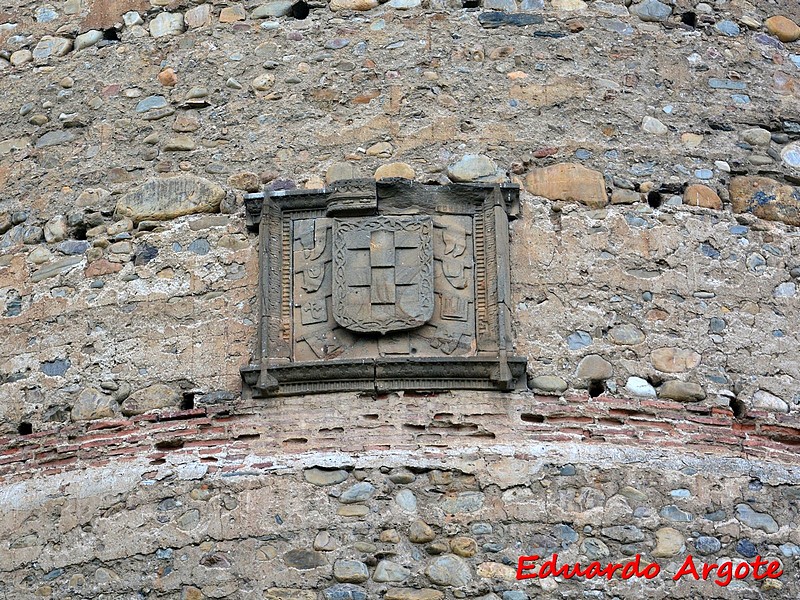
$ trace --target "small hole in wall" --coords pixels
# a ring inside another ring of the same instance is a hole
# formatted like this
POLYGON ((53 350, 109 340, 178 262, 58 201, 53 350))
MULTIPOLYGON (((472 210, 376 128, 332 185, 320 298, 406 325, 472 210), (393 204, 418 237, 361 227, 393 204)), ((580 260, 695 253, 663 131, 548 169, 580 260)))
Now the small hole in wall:
POLYGON ((119 41, 119 37, 116 28, 112 28, 104 29, 103 34, 103 39, 111 41, 119 41))
POLYGON ((74 229, 73 233, 73 237, 77 240, 86 240, 87 236, 87 229, 85 225, 79 225, 74 229))
POLYGON ((654 191, 650 191, 647 195, 647 201, 650 207, 657 208, 661 205, 662 201, 662 194, 658 192, 654 191))
POLYGON ((522 413, 520 417, 523 422, 538 423, 544 423, 545 419, 544 415, 526 413, 522 413))
POLYGON ((28 435, 32 434, 33 430, 32 428, 32 424, 28 422, 20 422, 18 429, 18 433, 21 435, 28 435))
POLYGON ((741 400, 737 398, 732 398, 729 403, 730 408, 733 411, 734 417, 738 419, 746 417, 747 410, 745 403, 741 400))
POLYGON ((681 21, 685 24, 692 28, 696 27, 697 21, 697 17, 695 12, 691 11, 688 11, 681 14, 681 21))
POLYGON ((462 7, 465 8, 478 8, 480 5, 480 0, 462 0, 462 7))
POLYGON ((183 400, 181 401, 180 408, 182 410, 192 410, 195 406, 194 398, 195 394, 194 392, 188 392, 183 394, 183 400))
POLYGON ((291 14, 295 19, 302 20, 308 17, 310 11, 310 7, 306 2, 301 0, 292 5, 291 10, 291 14))
POLYGON ((606 387, 604 382, 600 380, 592 380, 589 385, 588 390, 590 397, 596 397, 601 395, 606 391, 606 387))

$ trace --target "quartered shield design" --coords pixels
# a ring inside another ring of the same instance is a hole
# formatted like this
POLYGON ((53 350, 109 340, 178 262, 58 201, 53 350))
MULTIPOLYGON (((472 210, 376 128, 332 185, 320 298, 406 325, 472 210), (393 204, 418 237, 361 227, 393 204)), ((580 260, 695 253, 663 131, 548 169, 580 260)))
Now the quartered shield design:
POLYGON ((335 219, 333 230, 334 251, 333 256, 333 311, 336 322, 343 327, 356 332, 377 332, 384 333, 420 327, 432 317, 434 309, 432 219, 428 216, 377 216, 357 219, 335 219))

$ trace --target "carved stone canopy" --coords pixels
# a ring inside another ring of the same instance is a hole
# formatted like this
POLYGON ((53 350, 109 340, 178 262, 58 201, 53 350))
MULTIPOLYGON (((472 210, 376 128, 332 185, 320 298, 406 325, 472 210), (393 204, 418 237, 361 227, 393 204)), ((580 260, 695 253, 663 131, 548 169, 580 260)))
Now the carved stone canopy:
POLYGON ((341 180, 322 190, 285 190, 248 195, 245 200, 249 227, 259 229, 260 250, 259 331, 253 362, 241 369, 244 381, 256 397, 339 391, 359 391, 479 389, 511 390, 525 385, 526 359, 513 355, 509 302, 508 219, 518 216, 520 191, 516 185, 454 184, 433 187, 401 179, 375 180, 341 180))

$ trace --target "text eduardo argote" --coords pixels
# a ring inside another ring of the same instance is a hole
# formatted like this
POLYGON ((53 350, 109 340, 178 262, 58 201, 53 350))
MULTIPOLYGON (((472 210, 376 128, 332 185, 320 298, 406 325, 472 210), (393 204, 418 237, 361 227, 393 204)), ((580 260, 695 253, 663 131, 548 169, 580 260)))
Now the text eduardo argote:
MULTIPOLYGON (((654 562, 643 564, 639 553, 630 561, 623 563, 608 563, 604 565, 596 561, 589 563, 585 568, 579 563, 558 565, 558 554, 553 554, 550 558, 538 563, 540 555, 519 556, 516 578, 519 580, 552 577, 561 577, 568 579, 575 577, 582 577, 586 579, 603 578, 610 580, 616 575, 623 580, 635 578, 653 579, 661 574, 661 566, 654 562)), ((734 564, 729 558, 716 563, 697 562, 690 553, 685 559, 680 567, 672 577, 675 582, 683 578, 692 578, 697 581, 710 579, 719 586, 726 587, 735 579, 739 580, 751 577, 756 581, 779 578, 783 573, 782 566, 779 560, 765 560, 759 555, 749 562, 741 562, 734 564)))

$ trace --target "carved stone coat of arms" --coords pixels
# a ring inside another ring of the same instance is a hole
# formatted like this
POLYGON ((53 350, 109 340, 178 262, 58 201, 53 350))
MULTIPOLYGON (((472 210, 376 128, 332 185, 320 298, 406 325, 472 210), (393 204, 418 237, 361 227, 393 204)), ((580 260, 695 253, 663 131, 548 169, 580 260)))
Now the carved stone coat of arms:
POLYGON ((447 186, 429 186, 398 180, 344 180, 322 190, 289 190, 249 196, 246 201, 250 226, 259 228, 261 272, 259 298, 261 323, 253 362, 241 369, 244 379, 256 397, 331 391, 483 389, 509 390, 524 383, 526 359, 512 356, 509 306, 508 219, 518 212, 518 187, 509 185, 452 184, 447 186))

